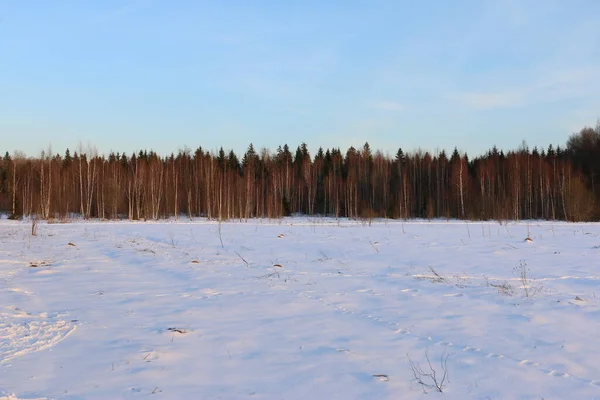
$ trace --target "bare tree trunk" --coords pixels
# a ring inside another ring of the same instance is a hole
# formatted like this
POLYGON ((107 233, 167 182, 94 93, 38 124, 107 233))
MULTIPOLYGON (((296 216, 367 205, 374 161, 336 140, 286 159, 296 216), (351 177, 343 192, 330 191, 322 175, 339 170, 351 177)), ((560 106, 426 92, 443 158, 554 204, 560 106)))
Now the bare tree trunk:
MULTIPOLYGON (((84 198, 83 177, 83 171, 82 160, 85 154, 81 153, 80 152, 79 159, 79 178, 80 200, 80 210, 82 218, 86 218, 84 206, 84 198)), ((87 163, 87 158, 86 160, 86 165, 87 163)))
POLYGON ((463 174, 463 163, 461 159, 460 163, 459 178, 459 190, 460 196, 461 214, 464 219, 465 216, 464 195, 463 174))
MULTIPOLYGON (((174 188, 174 211, 175 219, 178 219, 179 215, 178 202, 178 172, 179 172, 175 165, 176 163, 177 162, 173 161, 172 166, 172 177, 174 188)), ((188 189, 188 197, 191 197, 191 193, 188 189)), ((191 204, 191 199, 188 198, 188 203, 191 204)))
POLYGON ((12 216, 15 217, 16 215, 16 198, 18 182, 17 177, 16 170, 17 172, 17 161, 16 156, 15 158, 12 162, 13 169, 12 190, 12 216))

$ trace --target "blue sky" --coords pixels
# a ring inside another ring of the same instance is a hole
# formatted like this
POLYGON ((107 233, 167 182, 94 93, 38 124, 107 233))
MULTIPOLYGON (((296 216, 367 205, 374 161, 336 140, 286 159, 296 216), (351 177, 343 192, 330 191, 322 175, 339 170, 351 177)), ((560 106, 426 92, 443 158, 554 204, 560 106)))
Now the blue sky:
POLYGON ((600 113, 600 0, 488 0, 424 1, 233 0, 227 1, 141 0, 65 1, 0 0, 0 152, 21 150, 32 156, 51 145, 54 153, 91 144, 101 152, 152 149, 166 155, 181 148, 232 149, 241 154, 250 143, 273 150, 285 142, 294 148, 304 140, 310 149, 369 145, 392 154, 398 149, 449 150, 456 146, 474 156, 495 145, 504 149, 517 148, 524 139, 531 147, 565 143, 569 134, 587 125, 594 125, 600 113))

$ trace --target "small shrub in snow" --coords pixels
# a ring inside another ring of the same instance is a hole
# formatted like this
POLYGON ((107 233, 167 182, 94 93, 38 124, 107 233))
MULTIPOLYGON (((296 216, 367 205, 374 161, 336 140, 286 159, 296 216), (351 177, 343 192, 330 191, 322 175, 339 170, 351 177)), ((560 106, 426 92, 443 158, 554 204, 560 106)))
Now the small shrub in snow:
POLYGON ((520 261, 519 265, 512 270, 519 280, 523 294, 527 298, 533 297, 538 294, 543 288, 543 286, 536 283, 535 279, 532 279, 530 275, 530 270, 528 267, 526 262, 520 261))
POLYGON ((429 268, 433 275, 430 279, 431 282, 434 283, 448 283, 448 279, 447 279, 439 274, 433 267, 429 267, 429 268))
POLYGON ((513 286, 509 284, 507 280, 501 283, 495 283, 489 280, 490 279, 484 276, 484 278, 486 281, 488 286, 489 286, 493 287, 497 289, 498 293, 503 294, 508 296, 512 296, 514 294, 514 290, 513 286))
POLYGON ((448 382, 448 372, 447 361, 449 356, 445 349, 440 358, 440 369, 436 370, 433 366, 428 355, 428 351, 426 349, 425 356, 429 370, 426 371, 421 368, 420 364, 413 361, 407 353, 407 355, 410 367, 413 373, 414 378, 421 386, 424 393, 427 394, 427 389, 432 389, 442 393, 448 382))

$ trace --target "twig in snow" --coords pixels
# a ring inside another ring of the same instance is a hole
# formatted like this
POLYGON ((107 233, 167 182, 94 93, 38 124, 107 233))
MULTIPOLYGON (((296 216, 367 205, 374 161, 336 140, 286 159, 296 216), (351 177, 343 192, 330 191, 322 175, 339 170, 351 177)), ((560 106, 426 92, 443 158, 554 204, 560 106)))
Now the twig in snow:
POLYGON ((447 279, 440 275, 434 268, 430 266, 429 268, 430 270, 434 275, 433 279, 432 277, 431 280, 432 282, 439 283, 446 283, 447 281, 447 279))
POLYGON ((175 332, 181 334, 186 334, 187 332, 187 330, 180 328, 168 328, 167 331, 175 332))
POLYGON ((218 235, 222 248, 224 248, 224 246, 222 238, 222 222, 221 218, 219 218, 218 223, 218 235))
POLYGON ((31 232, 31 236, 37 236, 38 218, 36 217, 35 216, 32 220, 31 232))
POLYGON ((245 263, 247 268, 249 267, 249 263, 236 251, 234 251, 237 256, 245 263))
MULTIPOLYGON (((374 248, 377 253, 379 253, 379 249, 370 241, 369 243, 370 243, 373 248, 374 248)), ((374 242, 377 244, 378 244, 378 242, 374 242)))
POLYGON ((177 243, 174 239, 174 234, 171 232, 169 232, 170 242, 171 246, 174 248, 176 247, 177 243))
POLYGON ((379 380, 383 382, 388 382, 389 380, 389 379, 388 375, 384 374, 374 374, 373 377, 378 379, 379 380))
POLYGON ((498 293, 503 294, 508 296, 512 296, 514 293, 513 287, 506 280, 502 283, 496 283, 492 282, 489 278, 484 275, 484 280, 486 281, 487 285, 493 287, 497 289, 498 293))
POLYGON ((277 272, 270 273, 259 277, 259 279, 266 279, 274 277, 280 278, 280 276, 279 272, 275 271, 277 272))
POLYGON ((512 238, 512 236, 509 229, 508 228, 508 222, 506 222, 505 225, 504 225, 507 232, 510 238, 512 238))
POLYGON ((322 257, 317 260, 321 262, 326 261, 331 260, 331 259, 321 248, 320 253, 322 257))

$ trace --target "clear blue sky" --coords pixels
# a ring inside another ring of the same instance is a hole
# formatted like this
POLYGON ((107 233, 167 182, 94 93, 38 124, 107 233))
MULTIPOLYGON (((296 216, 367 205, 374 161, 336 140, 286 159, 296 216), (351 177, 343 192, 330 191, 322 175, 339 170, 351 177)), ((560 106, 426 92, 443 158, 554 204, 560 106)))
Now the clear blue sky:
POLYGON ((33 156, 51 144, 54 153, 92 144, 101 152, 153 149, 164 155, 186 146, 217 150, 219 146, 242 153, 250 143, 273 150, 287 142, 293 149, 304 140, 313 152, 319 147, 361 146, 366 142, 393 155, 396 149, 450 150, 455 146, 476 156, 494 145, 504 149, 517 148, 524 139, 530 147, 563 144, 571 133, 594 123, 600 115, 600 0, 425 0, 421 1, 235 0, 226 1, 106 0, 87 1, 0 0, 0 151, 22 150, 33 156))

